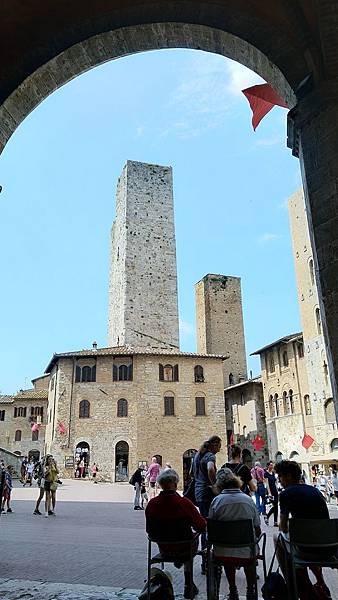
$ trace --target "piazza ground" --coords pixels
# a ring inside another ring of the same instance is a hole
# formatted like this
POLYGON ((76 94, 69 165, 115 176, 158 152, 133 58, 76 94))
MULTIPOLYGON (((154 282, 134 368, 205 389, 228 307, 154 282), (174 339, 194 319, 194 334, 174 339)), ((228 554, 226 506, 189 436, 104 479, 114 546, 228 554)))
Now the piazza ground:
MULTIPOLYGON (((32 599, 37 600, 112 600, 118 599, 136 600, 138 591, 142 588, 146 573, 146 559, 147 545, 144 527, 145 523, 143 511, 134 511, 132 506, 133 488, 127 484, 94 484, 88 481, 65 480, 58 490, 57 516, 47 518, 32 515, 38 491, 36 487, 24 488, 16 482, 13 492, 13 514, 1 516, 0 523, 1 552, 0 557, 0 598, 4 600, 32 599)), ((168 566, 173 575, 177 600, 182 598, 183 580, 182 572, 168 566)), ((199 559, 195 558, 195 579, 200 591, 199 600, 205 600, 205 578, 199 574, 199 559)), ((338 581, 336 572, 327 571, 325 577, 334 598, 338 598, 338 581)), ((272 527, 267 528, 263 525, 268 534, 268 560, 271 555, 273 534, 276 530, 272 527)), ((238 574, 240 593, 245 594, 244 578, 241 570, 238 574)), ((332 517, 338 517, 338 509, 332 504, 330 511, 332 517)), ((222 594, 219 598, 223 599, 227 590, 223 576, 222 594)))

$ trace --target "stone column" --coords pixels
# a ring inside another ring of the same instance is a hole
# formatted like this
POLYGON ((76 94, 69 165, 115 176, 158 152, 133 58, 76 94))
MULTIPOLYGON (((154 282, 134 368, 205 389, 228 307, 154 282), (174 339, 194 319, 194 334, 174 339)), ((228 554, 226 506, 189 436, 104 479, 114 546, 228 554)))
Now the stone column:
POLYGON ((323 84, 317 89, 298 102, 295 108, 290 111, 288 119, 288 145, 300 160, 313 254, 319 297, 322 325, 327 351, 332 388, 336 411, 338 417, 338 396, 337 392, 338 374, 338 81, 323 84))

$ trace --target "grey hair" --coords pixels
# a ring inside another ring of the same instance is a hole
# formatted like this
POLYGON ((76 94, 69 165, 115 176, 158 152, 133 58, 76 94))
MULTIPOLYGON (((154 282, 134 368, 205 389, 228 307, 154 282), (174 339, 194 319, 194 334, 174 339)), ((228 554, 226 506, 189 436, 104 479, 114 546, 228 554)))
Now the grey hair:
POLYGON ((162 487, 166 485, 166 484, 170 484, 174 483, 178 484, 179 480, 179 476, 177 472, 173 469, 166 469, 158 475, 156 482, 162 487))
POLYGON ((216 483, 217 487, 221 490, 228 488, 239 488, 243 485, 242 481, 231 469, 227 468, 222 468, 217 472, 216 479, 216 483))
POLYGON ((256 461, 255 463, 255 467, 260 467, 261 465, 260 461, 256 461))

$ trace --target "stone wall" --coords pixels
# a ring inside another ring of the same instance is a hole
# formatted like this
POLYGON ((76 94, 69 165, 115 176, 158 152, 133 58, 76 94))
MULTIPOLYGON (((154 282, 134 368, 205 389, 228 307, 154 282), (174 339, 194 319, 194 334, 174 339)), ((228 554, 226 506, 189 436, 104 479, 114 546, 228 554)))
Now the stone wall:
POLYGON ((175 235, 172 180, 172 168, 128 161, 118 182, 116 206, 116 217, 112 231, 112 243, 109 300, 109 329, 108 342, 110 346, 127 345, 162 347, 179 347, 177 281, 175 235))
POLYGON ((247 379, 247 370, 241 292, 241 278, 222 275, 207 274, 195 287, 196 301, 197 347, 198 352, 229 355, 229 359, 223 363, 225 388, 231 383, 236 383, 247 379))
MULTIPOLYGON (((226 441, 222 367, 222 359, 180 356, 133 355, 133 381, 112 381, 112 356, 98 356, 96 363, 96 383, 74 383, 73 359, 60 359, 54 369, 56 385, 49 395, 49 419, 46 436, 47 450, 52 452, 59 463, 63 475, 73 475, 73 470, 64 470, 65 457, 74 456, 76 445, 83 441, 90 445, 90 463, 96 462, 99 466, 101 478, 115 481, 116 444, 122 440, 129 444, 129 473, 136 468, 138 461, 149 461, 154 454, 163 456, 163 463, 170 462, 182 478, 183 462, 183 453, 190 449, 198 449, 202 442, 212 435, 217 434, 223 439, 223 450, 220 454, 218 463, 222 464, 226 457, 226 441), (179 381, 159 381, 159 363, 170 363, 179 364, 179 381), (175 416, 164 416, 164 396, 175 397, 175 416), (128 417, 117 417, 117 401, 122 398, 128 400, 128 417), (205 396, 206 416, 196 416, 195 398, 205 396), (90 418, 79 418, 79 403, 85 399, 90 402, 90 418), (197 363, 204 368, 204 382, 194 383, 194 367, 197 363), (58 423, 63 423, 66 431, 63 435, 58 432, 58 423)), ((77 364, 90 364, 89 359, 80 359, 77 364)))
POLYGON ((0 421, 0 446, 12 452, 20 453, 21 456, 28 456, 29 452, 34 450, 43 453, 44 449, 45 427, 47 416, 47 390, 27 390, 10 397, 0 397, 0 411, 5 410, 5 416, 4 421, 0 421), (38 431, 38 440, 33 441, 31 428, 32 424, 31 411, 31 407, 43 407, 43 419, 38 431), (14 416, 15 412, 15 408, 26 408, 26 416, 14 416), (17 441, 15 439, 16 430, 21 432, 21 440, 17 441))

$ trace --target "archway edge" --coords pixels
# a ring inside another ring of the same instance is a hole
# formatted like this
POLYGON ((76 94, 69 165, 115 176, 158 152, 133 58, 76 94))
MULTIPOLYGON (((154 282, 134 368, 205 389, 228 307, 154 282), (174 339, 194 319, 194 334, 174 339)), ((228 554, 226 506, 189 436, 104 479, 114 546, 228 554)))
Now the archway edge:
POLYGON ((0 108, 0 153, 16 129, 28 114, 52 93, 79 75, 103 63, 132 54, 158 49, 181 48, 200 50, 215 53, 234 60, 257 72, 261 77, 273 85, 275 89, 286 101, 291 109, 296 101, 291 87, 282 73, 261 51, 246 41, 230 33, 210 26, 167 22, 124 27, 95 35, 70 47, 40 67, 33 73, 8 97, 0 108))

